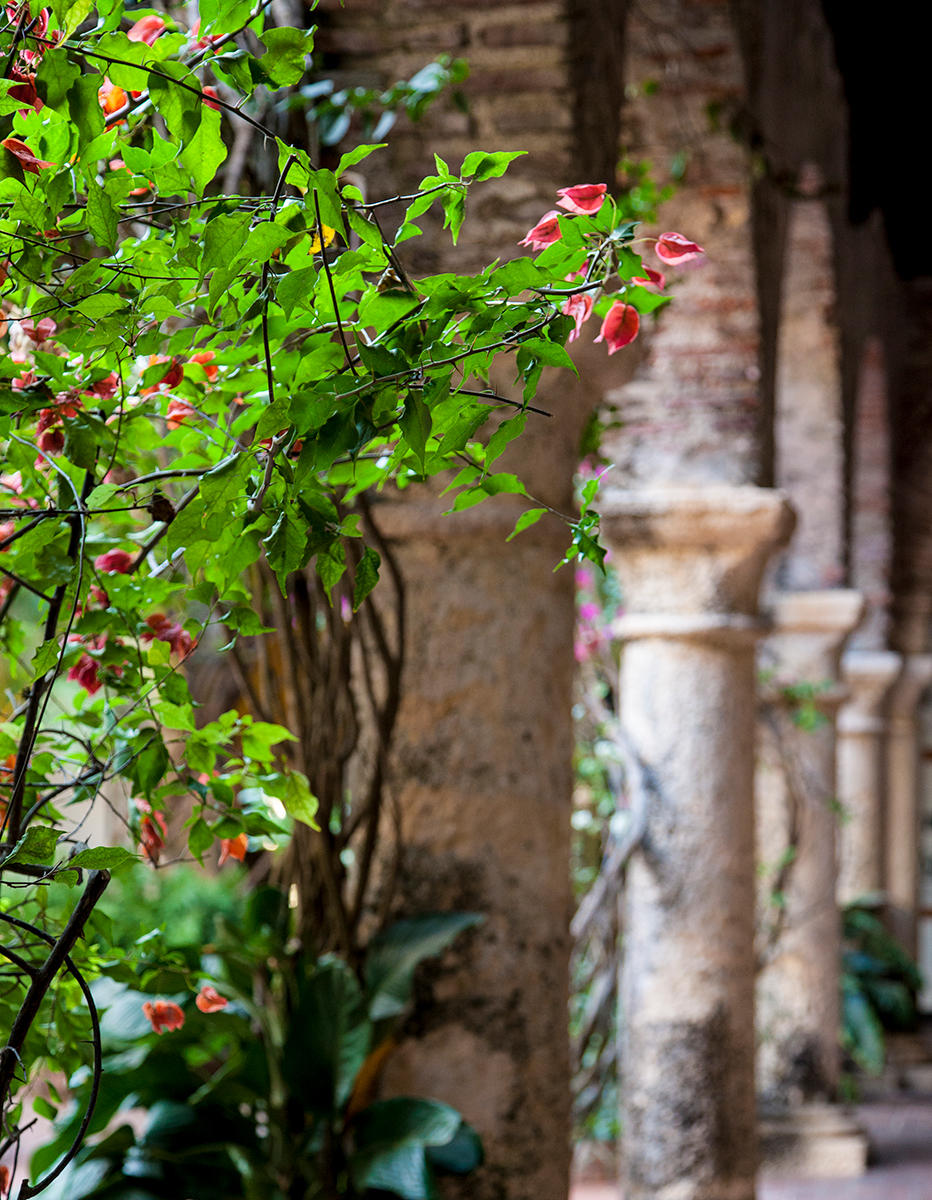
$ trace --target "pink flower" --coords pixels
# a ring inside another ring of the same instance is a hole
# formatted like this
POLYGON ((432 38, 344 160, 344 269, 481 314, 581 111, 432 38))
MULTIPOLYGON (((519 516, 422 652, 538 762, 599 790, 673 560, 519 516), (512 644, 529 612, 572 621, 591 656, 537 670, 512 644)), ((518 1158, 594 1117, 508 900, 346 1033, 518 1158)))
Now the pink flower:
POLYGON ((100 555, 94 560, 95 568, 105 573, 130 573, 134 562, 134 556, 125 550, 115 549, 100 555))
POLYGON ((535 250, 541 250, 559 240, 561 236, 558 220, 560 214, 555 210, 550 210, 541 219, 526 235, 518 244, 530 247, 535 250))
POLYGON ((210 985, 203 985, 195 1000, 196 1007, 203 1013, 210 1014, 221 1010, 229 1003, 228 999, 219 994, 215 988, 210 985))
POLYGON ((580 335, 582 325, 588 320, 593 308, 595 297, 590 293, 580 293, 568 297, 561 310, 566 315, 572 318, 575 322, 575 327, 569 334, 568 341, 573 343, 580 335))
POLYGON ((665 277, 663 273, 656 270, 646 264, 642 264, 645 274, 642 276, 636 276, 631 279, 632 283, 644 285, 654 285, 663 290, 665 283, 665 277))
POLYGON ((679 265, 697 258, 704 253, 704 249, 677 232, 668 232, 660 235, 657 241, 655 249, 658 256, 662 261, 672 265, 679 265))
POLYGON ((639 329, 639 314, 632 305, 620 301, 613 304, 603 322, 599 335, 593 340, 597 342, 607 341, 610 356, 634 340, 637 336, 639 329))
POLYGON ((87 691, 88 695, 94 695, 102 686, 98 677, 98 663, 85 652, 68 673, 68 679, 76 682, 87 691))
POLYGON ((174 1002, 158 1000, 154 1002, 144 1002, 141 1009, 150 1022, 155 1033, 160 1035, 165 1031, 174 1031, 183 1027, 185 1020, 183 1010, 174 1002))
POLYGON ((162 18, 156 15, 151 15, 140 18, 127 33, 128 40, 144 43, 151 46, 166 27, 165 22, 162 18))
POLYGON ((221 839, 221 852, 218 862, 218 867, 222 866, 229 858, 240 862, 244 861, 248 846, 248 837, 244 832, 233 838, 227 838, 221 839))
POLYGON ((578 610, 580 619, 586 621, 593 621, 597 619, 600 614, 600 609, 599 605, 593 602, 587 602, 580 605, 578 610))
POLYGON ((584 184, 558 190, 558 206, 575 215, 590 215, 599 211, 607 190, 607 184, 584 184))

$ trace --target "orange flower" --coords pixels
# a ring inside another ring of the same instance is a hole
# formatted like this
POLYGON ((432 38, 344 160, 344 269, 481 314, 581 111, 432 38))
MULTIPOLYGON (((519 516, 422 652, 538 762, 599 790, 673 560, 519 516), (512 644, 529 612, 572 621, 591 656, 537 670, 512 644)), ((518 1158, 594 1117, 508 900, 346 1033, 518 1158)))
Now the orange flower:
POLYGON ((236 837, 221 839, 221 854, 218 863, 218 867, 223 865, 230 858, 243 863, 248 847, 248 837, 244 832, 236 837))
POLYGON ((108 116, 120 109, 126 104, 128 99, 126 91, 121 87, 112 83, 109 78, 105 78, 103 83, 98 90, 98 101, 105 115, 108 116))
POLYGON ((195 1000, 196 1007, 202 1012, 208 1014, 221 1010, 229 1003, 228 999, 219 994, 212 985, 203 985, 195 1000))
POLYGON ((150 1022, 155 1033, 160 1035, 164 1031, 172 1031, 182 1028, 185 1021, 183 1010, 174 1002, 160 1000, 153 1002, 144 1002, 141 1009, 150 1022))
POLYGON ((169 403, 166 415, 166 425, 169 430, 178 429, 186 419, 196 414, 196 409, 186 400, 173 396, 169 403))
POLYGON ((209 381, 213 381, 218 377, 219 369, 215 362, 215 352, 212 350, 206 350, 193 354, 189 360, 192 363, 201 364, 209 381))

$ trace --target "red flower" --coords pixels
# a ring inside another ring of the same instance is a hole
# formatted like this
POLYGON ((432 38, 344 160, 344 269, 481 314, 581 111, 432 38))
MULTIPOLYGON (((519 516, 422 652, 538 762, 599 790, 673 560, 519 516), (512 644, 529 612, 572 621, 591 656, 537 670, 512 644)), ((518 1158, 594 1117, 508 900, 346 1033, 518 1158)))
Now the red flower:
POLYGON ((86 690, 89 695, 94 695, 102 686, 98 677, 98 663, 85 653, 68 672, 68 679, 76 682, 86 690))
POLYGON ((59 426, 42 431, 37 438, 37 443, 40 450, 47 455, 52 455, 59 454, 63 451, 65 441, 64 430, 59 426))
POLYGON ((141 18, 133 25, 127 33, 129 40, 144 43, 151 46, 166 27, 165 21, 157 15, 150 15, 141 18))
POLYGON ((157 865, 162 851, 165 847, 165 838, 167 834, 167 827, 165 819, 161 812, 153 811, 148 802, 143 799, 135 799, 136 809, 144 815, 140 824, 140 850, 149 860, 153 865, 157 865))
POLYGON ((10 1186, 10 1173, 9 1168, 5 1165, 0 1165, 0 1194, 7 1194, 10 1186))
POLYGON ((639 332, 639 314, 632 305, 620 301, 613 304, 603 322, 599 335, 594 339, 596 343, 607 341, 610 356, 634 340, 639 332))
POLYGON ((196 1007, 203 1013, 213 1013, 221 1010, 229 1003, 228 999, 219 994, 215 988, 210 985, 203 985, 195 1000, 196 1007))
POLYGON ((149 641, 154 638, 169 643, 171 650, 182 658, 186 657, 194 647, 194 640, 181 624, 174 622, 163 613, 156 613, 147 618, 147 624, 153 632, 149 634, 143 633, 141 636, 143 641, 149 641))
POLYGON ((570 332, 568 341, 573 342, 579 337, 582 326, 591 314, 595 298, 592 293, 580 293, 568 297, 561 311, 575 321, 575 328, 570 332))
POLYGON ((240 862, 244 861, 248 846, 248 837, 244 832, 235 837, 231 839, 227 838, 221 839, 221 853, 218 863, 218 867, 223 865, 230 858, 240 862))
POLYGON ((562 236, 559 226, 558 219, 560 214, 555 210, 550 210, 541 219, 526 235, 518 244, 531 247, 536 250, 541 250, 559 240, 562 236))
POLYGON ((655 285, 662 291, 665 284, 665 277, 663 273, 656 270, 645 264, 641 264, 646 275, 633 277, 631 281, 632 283, 644 285, 655 285))
POLYGON ((31 317, 23 317, 19 323, 22 331, 37 347, 50 339, 57 329, 57 323, 50 317, 41 318, 36 324, 31 317))
POLYGON ((596 213, 600 209, 607 190, 607 184, 584 184, 558 190, 558 206, 573 214, 580 215, 590 215, 596 213))
POLYGON ((134 562, 135 556, 124 550, 114 549, 98 556, 94 561, 95 568, 106 573, 130 573, 134 562))
POLYGON ((10 78, 16 81, 14 86, 10 88, 8 94, 38 112, 44 107, 44 103, 38 96, 34 74, 26 73, 14 67, 10 73, 10 78))
POLYGON ((220 106, 213 101, 219 98, 218 91, 213 87, 208 85, 203 88, 204 103, 207 107, 216 111, 220 111, 220 106))
POLYGON ((144 1002, 141 1009, 150 1022, 155 1033, 159 1035, 164 1031, 174 1031, 183 1027, 185 1020, 183 1010, 174 1002, 158 1000, 154 1002, 144 1002))
POLYGON ((17 138, 10 136, 0 142, 7 150, 17 158, 24 172, 38 174, 40 169, 53 167, 55 164, 37 158, 24 142, 17 138))
MULTIPOLYGON (((154 384, 142 389, 141 394, 146 396, 159 390, 170 390, 182 382, 184 376, 182 363, 177 359, 172 359, 169 367, 164 376, 154 384)), ((169 361, 161 357, 152 355, 149 361, 150 366, 160 362, 169 361)))
POLYGON ((657 241, 655 249, 658 256, 662 261, 672 265, 679 265, 697 258, 704 253, 704 249, 677 232, 668 232, 660 235, 657 241))
POLYGON ((108 376, 94 383, 86 389, 86 393, 104 399, 112 398, 116 393, 119 388, 119 379, 115 373, 111 372, 108 376))

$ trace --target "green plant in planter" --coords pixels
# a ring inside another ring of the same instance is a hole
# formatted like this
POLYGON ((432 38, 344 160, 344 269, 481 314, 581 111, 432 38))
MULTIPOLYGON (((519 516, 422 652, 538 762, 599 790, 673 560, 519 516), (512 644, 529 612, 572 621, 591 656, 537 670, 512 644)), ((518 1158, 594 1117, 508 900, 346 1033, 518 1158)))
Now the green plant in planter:
MULTIPOLYGON (((105 1135, 87 1144, 47 1194, 60 1200, 164 1200, 195 1196, 200 1200, 306 1200, 395 1196, 410 1200, 433 1200, 438 1172, 468 1173, 481 1163, 481 1145, 475 1131, 448 1105, 426 1098, 373 1099, 381 1068, 397 1042, 411 999, 415 967, 426 958, 440 954, 463 931, 481 920, 474 914, 436 914, 402 920, 371 939, 359 971, 335 954, 312 960, 290 943, 291 916, 285 895, 265 887, 250 897, 241 921, 223 921, 215 944, 182 946, 160 954, 157 968, 118 966, 94 985, 103 1015, 104 1066, 92 1131, 105 1135)), ((32 1160, 33 1175, 48 1169, 71 1143, 93 1079, 88 1075, 72 1079, 77 1115, 32 1160)))
POLYGON ((918 1017, 916 998, 922 986, 921 974, 907 951, 888 931, 878 915, 865 903, 853 903, 843 911, 842 1032, 843 1047, 858 1067, 871 1074, 879 1074, 884 1067, 886 1052, 885 1033, 913 1029, 918 1017))

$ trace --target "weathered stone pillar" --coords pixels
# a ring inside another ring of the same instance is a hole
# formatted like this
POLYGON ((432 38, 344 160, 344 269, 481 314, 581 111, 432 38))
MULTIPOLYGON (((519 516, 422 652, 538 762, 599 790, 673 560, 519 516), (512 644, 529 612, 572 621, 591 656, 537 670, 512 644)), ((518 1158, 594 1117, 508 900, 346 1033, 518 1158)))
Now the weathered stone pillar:
POLYGON ((760 948, 762 966, 758 980, 759 1090, 767 1115, 785 1118, 778 1129, 767 1123, 762 1131, 769 1164, 782 1157, 784 1167, 805 1173, 858 1174, 864 1167, 865 1143, 854 1126, 847 1130, 824 1109, 825 1102, 835 1100, 840 1068, 840 924, 836 898, 836 833, 838 817, 835 796, 835 715, 845 693, 839 682, 839 661, 844 641, 864 614, 861 593, 840 589, 781 594, 774 605, 774 632, 765 644, 760 663, 769 676, 765 685, 757 779, 760 860, 766 869, 762 878, 764 920, 760 948))
POLYGON ((563 1200, 569 1188, 570 1098, 568 1017, 570 885, 569 860, 573 738, 572 715, 574 599, 572 571, 553 572, 566 544, 565 527, 543 522, 509 544, 504 541, 517 515, 511 504, 490 503, 456 516, 441 516, 441 505, 424 493, 406 502, 378 505, 378 521, 403 573, 405 588, 406 656, 401 706, 392 757, 391 793, 397 833, 402 854, 395 870, 395 907, 405 915, 435 911, 475 911, 484 915, 481 927, 460 939, 441 963, 424 969, 409 1037, 387 1063, 383 1094, 429 1096, 456 1106, 484 1138, 486 1164, 467 1180, 445 1182, 444 1196, 483 1200, 563 1200))
POLYGON ((883 802, 886 773, 883 769, 886 727, 886 700, 902 663, 900 654, 882 651, 850 650, 842 658, 842 679, 849 696, 839 711, 837 726, 837 791, 842 810, 837 897, 842 905, 867 896, 876 896, 882 891, 884 871, 883 836, 883 802))
POLYGON ((627 734, 654 785, 643 838, 630 863, 624 902, 625 958, 622 975, 624 1171, 625 1200, 752 1200, 757 1159, 754 1072, 753 830, 754 642, 758 634, 757 589, 767 558, 792 530, 793 514, 780 494, 746 486, 606 491, 601 503, 605 541, 612 547, 628 610, 616 630, 625 643, 621 680, 621 715, 627 734))
POLYGON ((932 654, 906 655, 902 673, 891 695, 887 755, 887 797, 885 890, 888 904, 888 918, 891 930, 913 955, 917 950, 917 918, 919 875, 918 731, 917 707, 922 694, 932 681, 932 654))

